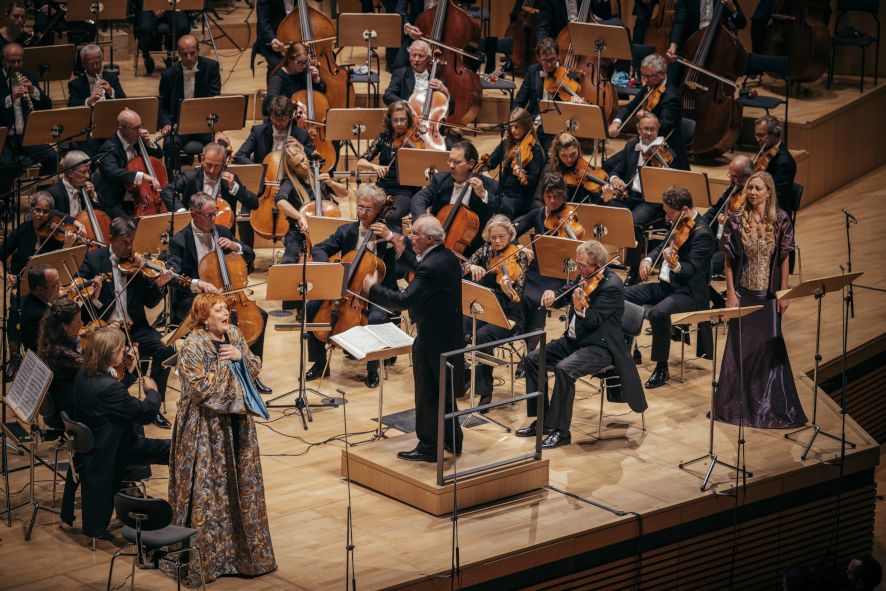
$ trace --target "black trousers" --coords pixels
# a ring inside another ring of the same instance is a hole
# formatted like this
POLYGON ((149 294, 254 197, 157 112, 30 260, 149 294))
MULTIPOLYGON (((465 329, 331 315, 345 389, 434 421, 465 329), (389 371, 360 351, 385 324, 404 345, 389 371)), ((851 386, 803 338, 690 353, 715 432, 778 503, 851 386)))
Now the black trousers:
MULTIPOLYGON (((326 358, 326 352, 325 343, 318 339, 312 331, 308 336, 308 361, 312 363, 322 363, 326 358)), ((390 321, 390 315, 374 304, 370 304, 368 319, 368 324, 373 325, 386 323, 390 321)), ((311 322, 321 306, 323 302, 317 301, 309 301, 307 305, 307 321, 311 322)), ((375 360, 367 362, 367 371, 378 371, 379 365, 379 361, 375 360)))
POLYGON ((668 362, 671 337, 671 327, 670 316, 675 313, 691 311, 699 308, 690 295, 674 293, 669 284, 660 282, 654 283, 633 285, 626 288, 626 300, 639 305, 653 304, 648 316, 652 332, 652 345, 651 360, 658 362, 668 362))
MULTIPOLYGON (((477 334, 476 345, 480 345, 516 335, 523 323, 522 315, 514 318, 515 314, 509 312, 508 317, 516 322, 514 329, 507 329, 481 321, 477 321, 477 334)), ((479 362, 473 369, 475 375, 474 379, 475 393, 482 397, 491 397, 493 388, 493 367, 479 362)), ((463 320, 463 326, 468 343, 472 336, 472 319, 466 315, 463 320)), ((493 349, 487 348, 478 351, 491 355, 493 354, 493 349)))
POLYGON ((663 210, 661 205, 642 201, 634 201, 614 200, 610 205, 629 208, 631 212, 637 246, 636 248, 626 250, 625 264, 630 268, 631 274, 636 275, 645 249, 645 240, 643 232, 657 221, 664 218, 663 210))
MULTIPOLYGON (((544 392, 544 427, 569 434, 575 394, 575 382, 578 378, 595 373, 613 364, 612 356, 607 348, 596 345, 582 347, 573 339, 565 336, 548 343, 545 354, 544 382, 540 390, 544 392), (549 370, 555 373, 554 391, 548 400, 547 374, 549 370)), ((540 358, 540 350, 529 352, 525 359, 526 393, 539 391, 538 377, 540 358)), ((528 399, 527 404, 528 416, 537 416, 537 399, 528 399)))
POLYGON ((403 223, 403 217, 410 213, 411 209, 411 199, 415 191, 405 187, 399 189, 392 190, 387 187, 383 187, 388 195, 394 198, 394 207, 389 211, 385 217, 385 223, 398 227, 402 227, 403 223))
POLYGON ((170 36, 175 29, 175 37, 172 41, 172 45, 166 49, 174 50, 177 46, 178 41, 181 37, 190 33, 190 21, 188 13, 180 11, 176 12, 167 11, 158 19, 152 11, 141 11, 136 16, 135 27, 138 49, 147 58, 151 49, 153 39, 157 37, 157 29, 162 22, 170 27, 170 36))
POLYGON ((139 356, 151 358, 151 366, 150 377, 156 382, 161 399, 165 400, 166 385, 170 369, 162 367, 162 362, 175 354, 174 347, 165 345, 161 340, 161 336, 157 330, 146 324, 137 324, 130 329, 131 338, 139 345, 139 356))
MULTIPOLYGON (((437 416, 439 405, 440 358, 436 350, 428 350, 424 343, 421 334, 413 343, 413 354, 414 393, 416 412, 416 434, 419 441, 417 448, 424 453, 436 453, 437 441, 437 416)), ((452 392, 463 391, 464 358, 448 358, 453 367, 446 377, 446 388, 444 405, 447 412, 452 412, 458 409, 452 392)), ((458 453, 462 446, 463 435, 459 421, 446 420, 444 424, 444 442, 458 453)))
POLYGON ((169 461, 170 443, 170 439, 154 439, 139 437, 134 443, 130 451, 130 463, 136 465, 168 465, 169 461))
POLYGON ((755 53, 762 53, 766 42, 768 29, 768 24, 775 7, 775 0, 760 0, 751 18, 751 31, 752 51, 755 53))

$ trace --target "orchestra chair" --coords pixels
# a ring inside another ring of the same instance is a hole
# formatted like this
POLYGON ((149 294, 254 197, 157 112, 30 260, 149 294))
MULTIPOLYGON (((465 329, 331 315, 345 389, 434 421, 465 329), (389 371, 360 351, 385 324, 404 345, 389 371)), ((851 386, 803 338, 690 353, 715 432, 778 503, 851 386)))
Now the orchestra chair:
POLYGON ((877 86, 879 61, 880 23, 878 16, 879 6, 878 0, 839 0, 833 34, 831 38, 831 57, 828 71, 827 84, 829 90, 833 81, 836 50, 840 47, 858 47, 861 51, 860 92, 864 91, 865 67, 865 59, 867 48, 873 45, 877 46, 874 53, 875 58, 874 77, 874 86, 877 86), (849 12, 867 13, 876 24, 876 38, 851 26, 840 28, 840 21, 849 12))
MULTIPOLYGON (((787 56, 772 56, 753 53, 749 53, 747 65, 745 73, 746 77, 738 101, 743 107, 763 109, 768 116, 771 110, 785 104, 785 114, 783 120, 786 124, 788 120, 789 99, 791 88, 791 83, 787 77, 788 73, 789 61, 787 56), (759 95, 753 97, 743 94, 748 78, 754 78, 764 73, 768 73, 781 79, 785 85, 785 96, 784 100, 778 97, 759 95)), ((788 124, 784 125, 784 140, 787 144, 788 124)))
MULTIPOLYGON (((170 25, 164 22, 158 23, 156 34, 153 40, 162 39, 161 47, 165 45, 168 49, 173 47, 172 32, 170 25)), ((136 46, 134 52, 134 76, 139 77, 139 64, 141 56, 141 51, 137 43, 138 31, 132 30, 136 40, 136 46)), ((169 51, 154 51, 149 48, 149 54, 162 54, 165 60, 169 55, 169 51)))
MULTIPOLYGON (((513 67, 511 67, 511 79, 506 78, 504 72, 500 73, 495 82, 490 81, 481 74, 481 86, 482 90, 498 90, 509 96, 509 112, 513 105, 514 97, 517 86, 513 78, 513 67)), ((494 56, 500 53, 505 56, 504 65, 510 64, 510 56, 513 52, 513 37, 485 38, 487 44, 491 39, 495 40, 495 47, 487 51, 494 56)), ((497 62, 493 58, 493 64, 497 62)))
MULTIPOLYGON (((621 388, 621 382, 620 375, 616 373, 614 365, 610 365, 595 373, 577 380, 587 386, 593 387, 589 380, 599 379, 598 391, 600 396, 600 401, 596 440, 613 439, 617 437, 606 438, 602 435, 604 412, 604 402, 610 389, 621 388)), ((627 340, 633 341, 640 335, 647 310, 642 306, 626 301, 622 318, 622 330, 627 340)), ((646 432, 645 417, 645 411, 641 414, 641 430, 646 432)), ((617 438, 627 437, 622 435, 617 438)))
POLYGON ((113 554, 110 565, 107 588, 110 591, 115 560, 119 556, 133 556, 130 583, 134 589, 136 567, 142 569, 154 567, 150 563, 161 560, 171 562, 175 569, 177 588, 180 591, 181 585, 179 574, 182 564, 181 555, 188 554, 187 565, 196 563, 204 591, 206 587, 198 548, 189 546, 191 539, 198 533, 196 529, 171 525, 172 517, 172 507, 166 500, 153 498, 140 498, 118 493, 113 497, 117 518, 124 524, 122 535, 127 543, 113 554), (178 545, 183 544, 182 550, 166 551, 165 547, 178 545), (136 552, 122 552, 134 544, 136 552), (195 561, 190 560, 190 554, 195 555, 195 561))
MULTIPOLYGON (((645 57, 654 53, 656 49, 655 45, 643 44, 632 44, 631 49, 635 71, 634 75, 639 76, 639 65, 645 57)), ((641 91, 642 86, 629 87, 627 86, 616 86, 617 93, 620 100, 628 100, 632 98, 641 91)))

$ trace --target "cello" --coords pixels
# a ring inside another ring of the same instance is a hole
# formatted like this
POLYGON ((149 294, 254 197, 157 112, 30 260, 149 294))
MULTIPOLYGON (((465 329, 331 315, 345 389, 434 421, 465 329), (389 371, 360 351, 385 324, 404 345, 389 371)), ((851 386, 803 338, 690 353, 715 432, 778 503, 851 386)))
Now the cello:
MULTIPOLYGON (((323 172, 327 172, 335 163, 336 151, 332 142, 326 139, 325 125, 317 124, 325 124, 327 113, 329 109, 329 101, 326 95, 313 89, 313 79, 309 71, 306 67, 306 89, 294 92, 290 100, 295 104, 300 103, 306 105, 306 115, 304 119, 298 118, 298 126, 306 129, 308 134, 315 146, 315 152, 320 155, 324 163, 323 172)), ((319 67, 312 43, 307 48, 310 64, 319 67)), ((287 49, 287 59, 293 51, 294 43, 287 49)))
MULTIPOLYGON (((126 170, 132 172, 141 172, 155 178, 162 188, 168 184, 167 170, 161 160, 150 155, 141 137, 139 137, 137 146, 139 154, 127 163, 126 170)), ((167 207, 160 197, 159 191, 154 189, 151 183, 143 183, 132 187, 135 200, 135 205, 132 218, 136 218, 168 212, 167 207)))
POLYGON ((482 99, 482 87, 479 75, 465 65, 463 55, 468 48, 476 49, 479 45, 480 33, 480 23, 451 0, 442 0, 432 7, 422 12, 416 19, 415 24, 421 31, 431 31, 428 42, 442 51, 444 56, 443 66, 440 78, 445 82, 454 103, 453 120, 463 125, 473 122, 479 113, 482 99))
MULTIPOLYGON (((313 201, 304 204, 299 210, 304 216, 323 217, 341 217, 341 213, 340 209, 336 203, 330 199, 324 199, 321 184, 318 177, 320 172, 321 164, 321 160, 318 156, 312 160, 313 178, 313 191, 314 197, 313 201)), ((309 234, 305 234, 305 254, 309 257, 312 249, 312 242, 309 234)))
POLYGON ((474 168, 466 180, 465 185, 454 204, 448 204, 441 208, 436 217, 441 222, 446 236, 443 243, 445 247, 459 254, 464 254, 465 250, 471 245, 480 228, 479 216, 464 205, 464 197, 473 189, 468 181, 472 178, 479 175, 480 171, 488 167, 489 156, 484 154, 474 168))
MULTIPOLYGON (((742 119, 742 107, 734 97, 734 88, 719 80, 692 69, 684 77, 683 88, 684 110, 694 112, 697 125, 690 152, 697 155, 718 155, 732 148, 736 143, 740 134, 742 119)), ((694 56, 690 62, 682 62, 703 68, 721 77, 733 80, 744 74, 747 62, 747 52, 739 40, 722 22, 724 7, 720 2, 715 2, 710 25, 697 31, 690 36, 685 45, 685 54, 694 56)))
POLYGON ((301 42, 311 49, 312 59, 316 59, 318 68, 327 86, 326 97, 331 108, 344 108, 355 103, 355 92, 353 86, 348 85, 348 71, 336 64, 333 46, 337 37, 336 25, 331 19, 318 10, 307 6, 306 0, 296 0, 297 10, 292 10, 281 22, 276 33, 276 38, 285 43, 301 42))
POLYGON ((238 326, 248 344, 252 345, 259 337, 264 327, 264 321, 256 303, 248 298, 244 290, 248 282, 248 269, 244 258, 239 254, 230 252, 225 254, 218 245, 218 232, 214 229, 214 251, 207 253, 200 261, 198 267, 198 274, 200 279, 222 289, 231 315, 232 322, 238 326))
MULTIPOLYGON (((315 331, 314 335, 323 342, 327 341, 330 335, 335 335, 354 327, 368 324, 368 294, 362 292, 363 278, 377 271, 379 283, 384 280, 386 268, 382 259, 367 249, 370 241, 375 239, 371 228, 366 233, 356 248, 343 256, 341 262, 349 265, 346 279, 347 291, 344 298, 333 302, 329 301, 323 302, 315 314, 313 322, 332 325, 331 331, 315 331)), ((394 204, 393 196, 387 196, 384 204, 373 222, 383 220, 394 204)))
MULTIPOLYGON (((413 110, 417 121, 417 136, 423 143, 425 148, 446 151, 445 139, 440 132, 440 123, 445 120, 449 109, 449 99, 445 94, 428 86, 426 91, 414 91, 407 102, 413 110)), ((431 68, 429 74, 429 81, 435 79, 438 65, 442 60, 440 52, 435 50, 431 63, 431 68)))
POLYGON ((778 0, 775 5, 772 15, 771 31, 763 50, 763 54, 785 56, 789 57, 787 79, 792 82, 811 82, 816 80, 827 70, 830 53, 830 33, 828 29, 828 23, 830 15, 830 2, 823 0, 778 0))
MULTIPOLYGON (((275 199, 282 181, 287 151, 284 144, 284 149, 269 152, 264 158, 262 163, 265 171, 262 194, 259 198, 259 207, 250 212, 250 223, 255 233, 264 238, 276 241, 282 239, 288 230, 288 225, 284 214, 276 206, 275 199)), ((290 122, 286 138, 291 131, 292 122, 290 122)))

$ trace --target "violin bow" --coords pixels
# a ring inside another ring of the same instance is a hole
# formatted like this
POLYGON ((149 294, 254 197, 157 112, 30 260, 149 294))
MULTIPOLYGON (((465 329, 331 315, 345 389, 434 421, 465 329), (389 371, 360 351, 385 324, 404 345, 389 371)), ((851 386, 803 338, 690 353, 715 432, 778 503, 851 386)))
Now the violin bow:
MULTIPOLYGON (((559 300, 573 291, 578 287, 583 285, 588 281, 582 276, 576 283, 554 299, 551 304, 551 306, 559 300)), ((592 277, 599 273, 613 263, 619 259, 618 255, 615 255, 604 264, 597 269, 592 276, 592 277)), ((544 306, 539 306, 539 309, 544 309, 544 306)))
MULTIPOLYGON (((658 156, 660 151, 666 144, 671 135, 673 134, 676 129, 675 127, 664 139, 661 143, 653 147, 653 151, 649 159, 647 159, 647 162, 658 156)), ((640 170, 647 165, 645 163, 641 166, 638 166, 636 173, 626 185, 629 188, 640 175, 640 170)))
POLYGON ((651 269, 654 269, 662 259, 664 251, 670 246, 670 243, 674 237, 677 229, 682 221, 685 217, 685 212, 681 211, 680 215, 668 234, 660 249, 656 258, 652 264, 651 269))
POLYGON ((616 132, 615 136, 619 135, 627 124, 636 113, 642 108, 644 104, 648 103, 649 98, 654 90, 658 88, 648 91, 639 104, 635 108, 626 118, 621 124, 616 132))

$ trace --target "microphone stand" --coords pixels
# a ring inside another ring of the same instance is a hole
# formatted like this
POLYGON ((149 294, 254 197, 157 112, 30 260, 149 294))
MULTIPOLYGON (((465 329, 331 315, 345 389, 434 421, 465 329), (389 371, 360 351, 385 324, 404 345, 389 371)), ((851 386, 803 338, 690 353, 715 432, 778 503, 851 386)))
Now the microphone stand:
MULTIPOLYGON (((843 210, 845 221, 845 226, 847 249, 847 272, 852 274, 851 242, 850 231, 850 223, 857 223, 851 215, 845 208, 843 210)), ((854 308, 854 296, 852 283, 849 283, 846 300, 851 318, 855 319, 854 308)))

